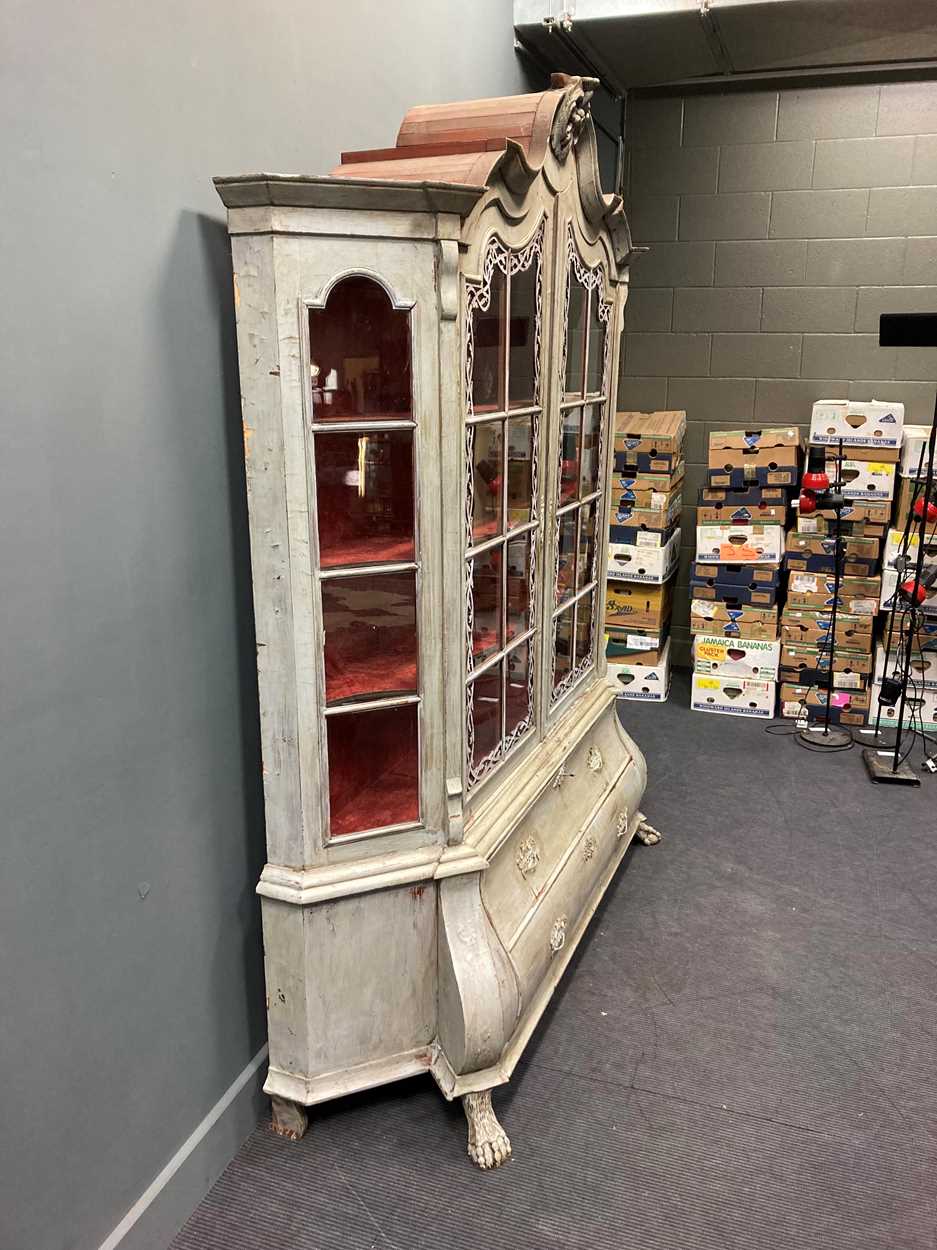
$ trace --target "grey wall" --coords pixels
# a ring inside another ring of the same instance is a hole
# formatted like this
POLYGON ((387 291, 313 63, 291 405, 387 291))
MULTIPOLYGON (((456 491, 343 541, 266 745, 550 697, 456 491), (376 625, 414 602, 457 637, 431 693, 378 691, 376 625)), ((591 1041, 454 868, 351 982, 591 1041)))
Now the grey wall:
POLYGON ((908 420, 930 423, 933 413, 937 352, 878 348, 878 315, 884 311, 937 311, 937 82, 874 83, 707 94, 636 96, 630 102, 628 124, 630 217, 635 238, 653 250, 634 264, 626 316, 625 362, 618 400, 627 409, 686 408, 689 434, 682 552, 674 614, 674 660, 689 664, 687 578, 695 537, 695 506, 711 429, 767 424, 808 423, 813 400, 836 397, 902 399, 908 420))
POLYGON ((77 5, 8 3, 0 20, 0 139, 5 173, 0 358, 4 436, 0 465, 0 996, 0 1245, 5 1250, 85 1250, 100 1243, 265 1041, 259 913, 252 890, 263 860, 263 822, 240 422, 227 237, 210 176, 257 170, 325 172, 344 148, 388 145, 409 104, 529 90, 513 54, 510 6, 499 0, 337 4, 96 0, 77 5))

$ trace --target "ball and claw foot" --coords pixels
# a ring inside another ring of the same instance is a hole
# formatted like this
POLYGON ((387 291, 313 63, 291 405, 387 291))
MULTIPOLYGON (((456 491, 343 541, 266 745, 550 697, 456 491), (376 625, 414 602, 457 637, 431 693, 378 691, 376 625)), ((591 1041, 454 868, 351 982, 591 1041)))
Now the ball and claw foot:
POLYGON ((273 1096, 271 1100, 271 1127, 274 1133, 291 1140, 298 1140, 302 1138, 307 1130, 309 1122, 307 1109, 302 1105, 290 1100, 273 1096))
POLYGON ((465 1094, 462 1099, 463 1108, 468 1124, 468 1155, 477 1166, 483 1169, 493 1169, 505 1163, 512 1153, 511 1145, 492 1108, 491 1089, 482 1092, 465 1094))
POLYGON ((662 834, 658 831, 646 821, 642 820, 638 825, 635 836, 642 844, 650 846, 657 845, 661 840, 662 834))

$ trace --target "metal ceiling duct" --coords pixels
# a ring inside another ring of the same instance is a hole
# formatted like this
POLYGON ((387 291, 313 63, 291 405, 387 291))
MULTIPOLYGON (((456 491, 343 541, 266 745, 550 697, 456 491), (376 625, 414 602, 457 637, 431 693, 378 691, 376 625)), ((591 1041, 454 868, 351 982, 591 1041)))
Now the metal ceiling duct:
POLYGON ((937 68, 937 0, 564 0, 514 0, 514 22, 518 41, 545 65, 557 66, 557 47, 561 44, 566 58, 579 60, 574 68, 595 73, 618 95, 629 88, 781 75, 793 77, 868 69, 937 68))

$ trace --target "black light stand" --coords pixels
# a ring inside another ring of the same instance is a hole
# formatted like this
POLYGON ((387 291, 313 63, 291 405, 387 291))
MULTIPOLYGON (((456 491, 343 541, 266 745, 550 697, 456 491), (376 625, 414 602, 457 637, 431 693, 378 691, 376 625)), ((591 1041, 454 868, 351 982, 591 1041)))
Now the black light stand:
MULTIPOLYGON (((853 741, 850 729, 831 725, 835 680, 836 636, 838 608, 844 558, 844 549, 842 539, 842 512, 845 502, 842 492, 842 471, 843 443, 840 439, 835 483, 823 491, 813 492, 818 507, 825 507, 834 509, 833 538, 833 556, 834 574, 833 597, 829 636, 829 658, 825 710, 822 724, 808 725, 799 731, 800 739, 814 748, 845 749, 853 741)), ((805 483, 811 479, 807 473, 804 478, 805 483)))
MULTIPOLYGON (((900 582, 906 569, 908 546, 920 480, 918 476, 905 527, 901 549, 896 563, 897 579, 890 617, 885 671, 882 678, 887 677, 887 668, 894 631, 894 620, 900 599, 904 596, 906 608, 912 615, 911 626, 907 632, 894 745, 888 749, 868 747, 862 753, 871 780, 880 783, 919 785, 920 779, 901 756, 908 681, 912 662, 915 633, 913 615, 919 607, 928 519, 928 505, 934 480, 934 456, 937 439, 937 399, 935 399, 935 412, 927 446, 927 466, 919 522, 919 537, 914 579, 910 585, 900 582)), ((883 314, 880 318, 880 346, 937 347, 937 314, 883 314)), ((880 722, 880 709, 875 729, 878 735, 880 722)), ((923 464, 923 452, 918 472, 923 464)))

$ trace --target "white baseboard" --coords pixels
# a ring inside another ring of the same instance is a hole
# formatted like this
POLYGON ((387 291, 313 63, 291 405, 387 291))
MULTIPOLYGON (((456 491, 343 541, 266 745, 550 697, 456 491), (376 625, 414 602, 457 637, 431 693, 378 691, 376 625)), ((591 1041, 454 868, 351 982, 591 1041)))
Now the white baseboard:
POLYGON ((100 1250, 164 1250, 255 1126, 263 1105, 262 1070, 269 1050, 265 1043, 101 1245, 100 1250))

